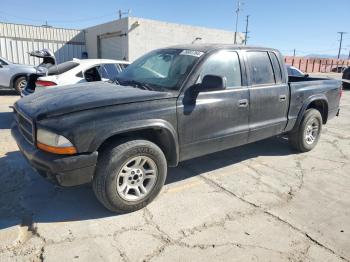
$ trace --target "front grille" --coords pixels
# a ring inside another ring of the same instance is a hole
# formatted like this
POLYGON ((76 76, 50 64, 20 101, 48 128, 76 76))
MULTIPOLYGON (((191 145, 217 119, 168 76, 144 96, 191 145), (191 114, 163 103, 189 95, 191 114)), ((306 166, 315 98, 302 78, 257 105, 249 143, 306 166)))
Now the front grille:
POLYGON ((14 110, 14 114, 16 123, 17 122, 19 129, 21 133, 28 142, 32 144, 34 143, 34 139, 33 124, 31 120, 23 114, 19 112, 15 107, 14 110))

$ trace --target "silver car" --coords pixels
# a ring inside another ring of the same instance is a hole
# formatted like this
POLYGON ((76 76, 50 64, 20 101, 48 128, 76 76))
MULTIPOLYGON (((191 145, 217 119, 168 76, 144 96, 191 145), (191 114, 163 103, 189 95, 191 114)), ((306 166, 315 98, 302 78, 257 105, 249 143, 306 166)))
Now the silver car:
POLYGON ((36 72, 36 69, 32 66, 12 63, 1 57, 0 58, 0 89, 15 89, 19 95, 24 87, 25 87, 26 83, 27 75, 36 72))

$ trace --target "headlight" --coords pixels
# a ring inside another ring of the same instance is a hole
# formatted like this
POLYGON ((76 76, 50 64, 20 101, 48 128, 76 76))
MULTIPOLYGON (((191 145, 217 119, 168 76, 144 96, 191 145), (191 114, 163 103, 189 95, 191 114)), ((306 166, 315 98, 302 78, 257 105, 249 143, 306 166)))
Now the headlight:
POLYGON ((70 155, 75 154, 78 152, 77 151, 73 144, 66 138, 65 137, 43 129, 38 129, 37 132, 37 147, 44 151, 45 151, 56 154, 63 154, 70 155))

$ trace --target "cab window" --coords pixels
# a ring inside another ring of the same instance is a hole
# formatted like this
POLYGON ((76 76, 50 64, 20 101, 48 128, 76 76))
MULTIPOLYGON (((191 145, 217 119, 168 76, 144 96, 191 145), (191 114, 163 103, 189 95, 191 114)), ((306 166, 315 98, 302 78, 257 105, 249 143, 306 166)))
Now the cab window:
POLYGON ((241 87, 241 74, 239 58, 237 53, 233 51, 219 51, 208 58, 203 64, 198 82, 200 83, 204 76, 209 74, 210 75, 217 75, 222 77, 226 77, 227 81, 227 88, 241 87))
POLYGON ((271 52, 269 52, 274 71, 275 79, 276 83, 282 83, 282 73, 280 64, 277 57, 275 53, 271 52))
POLYGON ((250 73, 251 83, 253 85, 262 85, 275 84, 275 79, 273 70, 271 62, 267 52, 263 51, 248 51, 247 54, 248 64, 248 68, 250 73))

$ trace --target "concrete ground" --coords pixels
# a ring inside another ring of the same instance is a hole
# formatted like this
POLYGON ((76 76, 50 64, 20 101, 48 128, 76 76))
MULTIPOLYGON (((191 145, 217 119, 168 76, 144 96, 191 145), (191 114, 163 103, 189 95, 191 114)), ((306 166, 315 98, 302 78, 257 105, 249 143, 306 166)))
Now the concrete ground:
POLYGON ((342 100, 340 117, 329 122, 323 129, 321 140, 314 151, 303 154, 297 154, 289 148, 286 139, 275 138, 207 156, 182 163, 179 167, 170 169, 165 187, 159 197, 145 209, 130 214, 116 215, 105 210, 96 200, 90 186, 62 189, 49 184, 32 170, 18 150, 9 130, 13 115, 9 107, 19 98, 10 93, 0 93, 0 261, 215 261, 350 261, 350 91, 345 91, 342 100))

